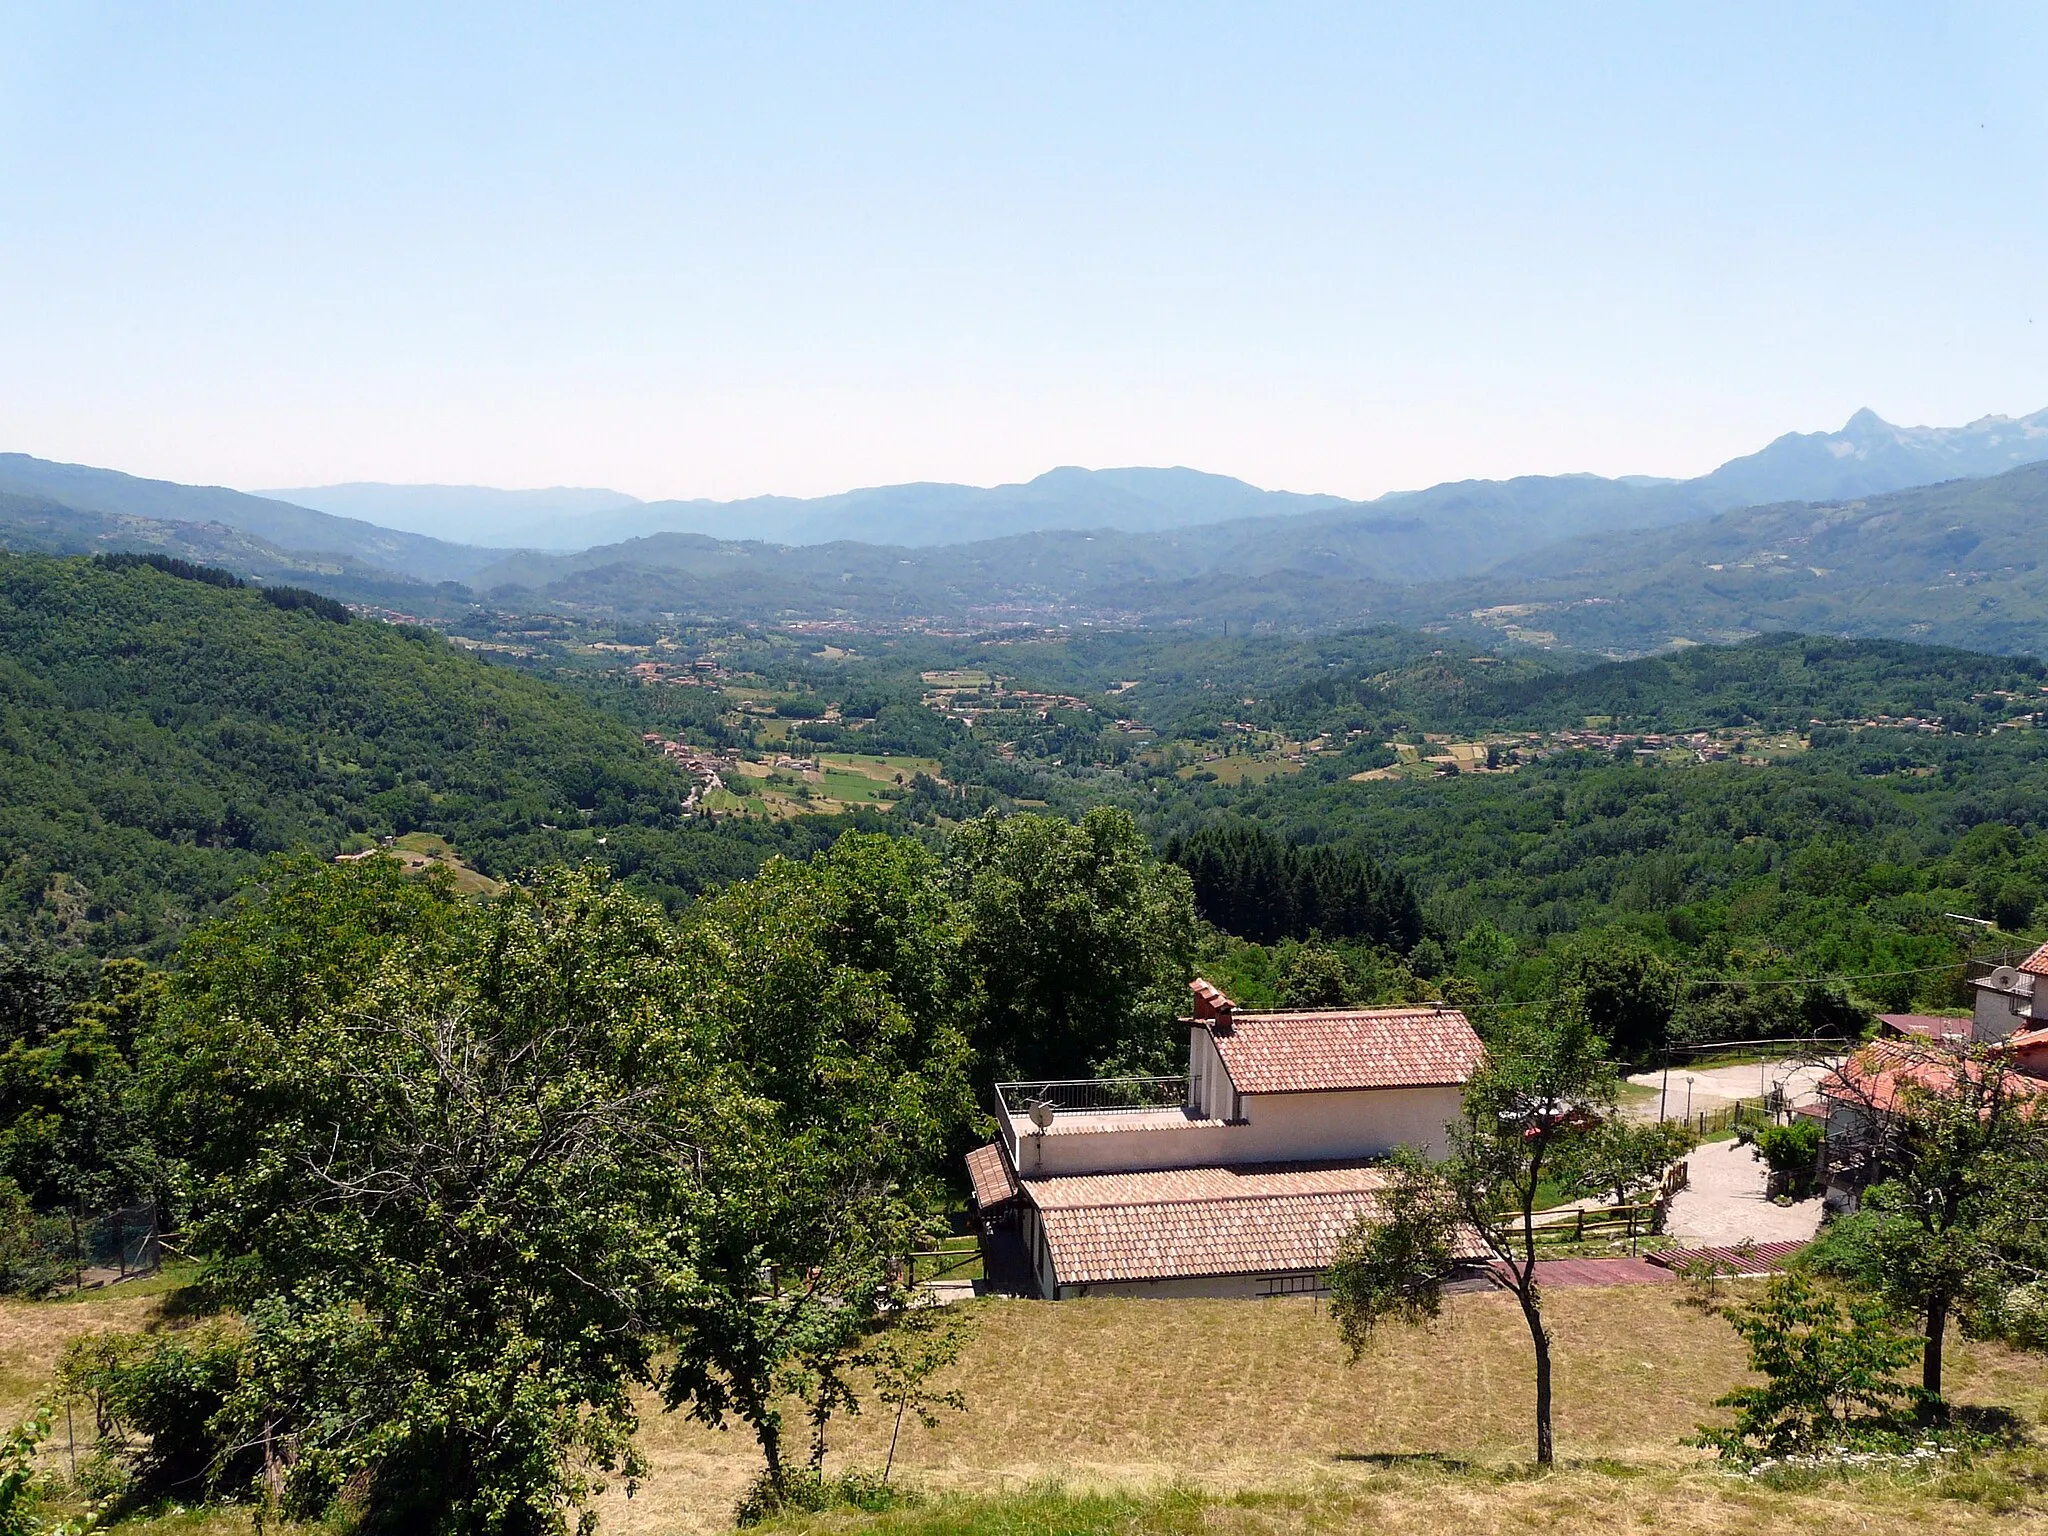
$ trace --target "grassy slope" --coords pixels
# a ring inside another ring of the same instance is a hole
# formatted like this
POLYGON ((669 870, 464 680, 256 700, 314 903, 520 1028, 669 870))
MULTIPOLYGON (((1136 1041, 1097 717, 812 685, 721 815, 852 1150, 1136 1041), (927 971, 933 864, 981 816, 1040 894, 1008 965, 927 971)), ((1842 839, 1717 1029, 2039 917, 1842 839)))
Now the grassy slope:
MULTIPOLYGON (((1348 1366, 1325 1312, 1306 1302, 992 1302, 979 1304, 980 1331, 959 1371, 971 1406, 933 1431, 907 1424, 897 1464, 911 1484, 934 1494, 985 1498, 1057 1478, 1073 1489, 1152 1493, 1186 1483, 1212 1493, 1299 1491, 1330 1483, 1329 1517, 1289 1513, 1278 1528, 1351 1527, 1348 1504, 1394 1475, 1418 1518, 1442 1501, 1421 1486, 1442 1471, 1401 1467, 1399 1459, 1434 1453, 1474 1462, 1483 1472, 1460 1480, 1458 1499, 1517 1523, 1548 1497, 1498 1475, 1528 1460, 1531 1368, 1525 1330, 1507 1297, 1457 1299, 1435 1335, 1396 1335, 1358 1367, 1348 1366)), ((1742 1378, 1740 1350, 1725 1323, 1682 1306, 1672 1287, 1556 1292, 1550 1300, 1559 1358, 1557 1429, 1566 1460, 1615 1459, 1659 1487, 1717 1488, 1727 1481, 1679 1442, 1714 1412, 1710 1402, 1742 1378)), ((755 1465, 750 1441, 669 1418, 651 1418, 642 1436, 656 1475, 639 1497, 606 1507, 606 1530, 647 1533, 715 1529, 755 1465)), ((1952 1383, 1958 1400, 2012 1405, 2037 1423, 2048 1413, 2048 1380, 2038 1363, 1992 1347, 1958 1345, 1952 1383)), ((832 1466, 880 1466, 891 1425, 880 1415, 853 1420, 834 1440, 832 1466)), ((929 1526, 933 1529, 1120 1529, 1120 1523, 1037 1523, 1023 1509, 996 1523, 929 1526)), ((1577 1497, 1618 1498, 1632 1485, 1594 1476, 1577 1497)), ((1147 1513, 1129 1529, 1201 1528, 1203 1520, 1159 1522, 1147 1513)), ((1260 1529, 1259 1520, 1229 1515, 1224 1528, 1260 1529)))
POLYGON ((1531 1531, 1652 1530, 1686 1536, 1790 1536, 1794 1533, 1856 1531, 1864 1536, 2038 1531, 2042 1513, 2025 1485, 2044 1476, 2048 1461, 2025 1457, 1993 1474, 1973 1469, 1932 1482, 1838 1482, 1794 1489, 1760 1487, 1711 1471, 1642 1470, 1619 1463, 1570 1466, 1543 1477, 1421 1462, 1377 1466, 1351 1477, 1289 1488, 1216 1493, 1188 1486, 1156 1490, 1078 1491, 1054 1483, 1004 1495, 923 1500, 876 1517, 840 1514, 782 1520, 765 1529, 783 1532, 861 1532, 865 1536, 1252 1536, 1290 1536, 1294 1533, 1372 1532, 1392 1536, 1442 1536, 1531 1531))
MULTIPOLYGON (((1681 1443, 1741 1375, 1739 1347, 1724 1322, 1684 1307, 1672 1286, 1554 1292, 1550 1302, 1559 1360, 1557 1423, 1564 1470, 1544 1480, 1528 1476, 1530 1365, 1520 1316, 1502 1295, 1454 1299, 1435 1334, 1394 1334, 1359 1366, 1348 1365, 1324 1311, 1306 1301, 976 1303, 980 1331, 957 1372, 971 1405, 932 1431, 906 1424, 897 1472, 932 1502, 874 1523, 881 1531, 1082 1531, 1511 1530, 1619 1522, 1682 1531, 2040 1530, 2048 1499, 2036 1496, 2032 1514, 1995 1517, 1989 1505, 1954 1497, 1968 1488, 1871 1484, 1779 1494, 1730 1478, 1681 1443)), ((655 1474, 633 1500, 610 1494, 602 1508, 608 1533, 717 1531, 758 1462, 750 1439, 656 1413, 650 1404, 642 1440, 655 1474)), ((64 1339, 95 1327, 142 1327, 159 1315, 160 1299, 109 1295, 78 1304, 0 1303, 0 1406, 14 1412, 47 1376, 64 1339)), ((1951 1387, 1959 1401, 2010 1405, 2038 1425, 2048 1413, 2048 1376, 2038 1362, 1988 1345, 1953 1344, 1951 1387)), ((836 1432, 830 1465, 880 1467, 891 1424, 877 1412, 836 1432)), ((229 1514, 192 1529, 245 1529, 229 1514)), ((869 1523, 832 1516, 819 1527, 869 1523)))

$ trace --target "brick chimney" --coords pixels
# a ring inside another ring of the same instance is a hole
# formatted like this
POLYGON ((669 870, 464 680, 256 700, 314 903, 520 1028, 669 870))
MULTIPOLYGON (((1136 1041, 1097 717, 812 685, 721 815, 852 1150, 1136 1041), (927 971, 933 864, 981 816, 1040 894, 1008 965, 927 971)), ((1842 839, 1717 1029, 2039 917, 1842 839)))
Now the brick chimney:
POLYGON ((1194 995, 1195 1020, 1211 1024, 1216 1033, 1227 1035, 1232 1031, 1235 1003, 1212 984, 1198 977, 1190 985, 1194 995))

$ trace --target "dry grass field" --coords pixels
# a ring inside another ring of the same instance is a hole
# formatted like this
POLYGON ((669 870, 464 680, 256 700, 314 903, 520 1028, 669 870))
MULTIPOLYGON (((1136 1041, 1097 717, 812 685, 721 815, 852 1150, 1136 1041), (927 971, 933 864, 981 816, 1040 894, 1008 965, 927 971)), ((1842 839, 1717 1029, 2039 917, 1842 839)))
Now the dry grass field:
MULTIPOLYGON (((1181 1487, 1224 1496, 1322 1488, 1316 1495, 1201 1504, 1199 1518, 1182 1526, 1185 1502, 1139 1500, 1109 1525, 1039 1523, 1020 1505, 1014 1530, 1517 1529, 1574 1526, 1565 1506, 1615 1500, 1671 1530, 1818 1529, 1807 1524, 1759 1525, 1749 1494, 1680 1443, 1744 1375, 1740 1350, 1725 1322, 1684 1306, 1674 1286, 1558 1291, 1548 1299, 1558 1361, 1556 1424, 1561 1457, 1621 1464, 1631 1475, 1573 1472, 1538 1486, 1492 1475, 1529 1460, 1532 1368, 1522 1319, 1507 1296, 1458 1297, 1435 1332, 1391 1335, 1373 1355, 1351 1367, 1322 1308, 1308 1300, 977 1302, 978 1336, 958 1368, 971 1405, 930 1432, 910 1422, 897 1456, 901 1477, 933 1495, 993 1496, 1056 1480, 1068 1490, 1154 1494, 1181 1487), (1683 1503, 1722 1510, 1706 1523, 1679 1524, 1653 1489, 1686 1487, 1683 1503), (1397 1506, 1424 1522, 1452 1504, 1470 1508, 1471 1522, 1402 1523, 1397 1506), (1455 1475, 1411 1459, 1433 1455, 1484 1469, 1455 1475)), ((757 1465, 749 1438, 653 1416, 641 1437, 656 1474, 634 1499, 606 1502, 606 1530, 637 1533, 716 1530, 757 1465)), ((2048 1415, 2048 1374, 2041 1362, 1994 1347, 1951 1345, 1952 1391, 1958 1401, 2007 1404, 2038 1424, 2048 1415)), ((890 1424, 864 1415, 835 1434, 830 1465, 880 1467, 890 1424)), ((1955 1529, 1985 1529, 1983 1507, 1955 1504, 1955 1529)), ((1838 1530, 1907 1530, 1878 1512, 1838 1530)))
MULTIPOLYGON (((1557 1342, 1559 1472, 1530 1478, 1530 1361, 1520 1316, 1506 1296, 1457 1297, 1437 1331, 1394 1334, 1356 1367, 1347 1363, 1324 1311, 1310 1300, 975 1302, 978 1335, 957 1369, 971 1406, 932 1430, 906 1423, 897 1473, 925 1502, 884 1516, 818 1516, 800 1527, 905 1532, 1280 1532, 1356 1530, 1431 1533, 1608 1527, 1706 1533, 2048 1531, 2048 1461, 2037 1462, 2042 1488, 2017 1509, 1946 1495, 1938 1485, 1867 1481, 1807 1490, 1764 1490, 1726 1474, 1680 1443, 1742 1376, 1740 1352, 1725 1322, 1685 1307, 1675 1286, 1556 1291, 1548 1301, 1557 1342)), ((616 1490, 602 1502, 605 1532, 642 1534, 719 1531, 759 1463, 745 1431, 720 1432, 650 1409, 642 1438, 654 1474, 631 1500, 616 1490)), ((148 1327, 159 1300, 110 1298, 69 1305, 0 1304, 0 1377, 10 1407, 25 1403, 68 1339, 94 1327, 148 1327)), ((1962 1402, 2008 1405, 2037 1425, 2048 1417, 2048 1372, 2039 1361, 1990 1346, 1951 1345, 1952 1392, 1962 1402)), ((867 1414, 835 1431, 829 1466, 880 1468, 890 1423, 867 1414)), ((246 1530, 238 1515, 209 1514, 150 1524, 154 1533, 246 1530)))

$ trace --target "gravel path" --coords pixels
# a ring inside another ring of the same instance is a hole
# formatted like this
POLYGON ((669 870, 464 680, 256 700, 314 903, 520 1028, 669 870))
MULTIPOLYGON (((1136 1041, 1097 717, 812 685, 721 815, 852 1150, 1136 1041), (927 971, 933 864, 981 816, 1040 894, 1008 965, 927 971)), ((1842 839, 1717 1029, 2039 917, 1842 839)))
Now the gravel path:
POLYGON ((1817 1196, 1783 1208, 1764 1198, 1767 1165, 1753 1157, 1752 1149, 1730 1141, 1704 1144, 1688 1155, 1689 1186, 1672 1199, 1665 1230, 1686 1246, 1727 1246, 1749 1239, 1758 1243, 1812 1239, 1819 1226, 1824 1201, 1817 1196))

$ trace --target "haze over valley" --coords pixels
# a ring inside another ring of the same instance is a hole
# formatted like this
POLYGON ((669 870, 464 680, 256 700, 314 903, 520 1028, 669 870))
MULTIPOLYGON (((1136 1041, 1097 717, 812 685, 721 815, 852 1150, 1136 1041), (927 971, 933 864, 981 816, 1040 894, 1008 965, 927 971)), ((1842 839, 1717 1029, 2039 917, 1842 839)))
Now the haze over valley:
POLYGON ((808 501, 766 497, 739 503, 640 503, 613 491, 354 485, 258 495, 155 481, 13 454, 0 455, 0 535, 10 547, 56 553, 148 548, 447 622, 472 606, 698 622, 838 622, 889 629, 1043 622, 1306 632, 1373 621, 1622 655, 1794 627, 2031 651, 2048 636, 2048 611, 2029 545, 2047 482, 2025 467, 2048 458, 2048 411, 1945 428, 1895 428, 1864 409, 1834 433, 1790 433, 1695 480, 1580 475, 1456 482, 1363 502, 1273 490, 1189 469, 1053 470, 1024 485, 983 488, 929 484, 883 487, 808 501))

